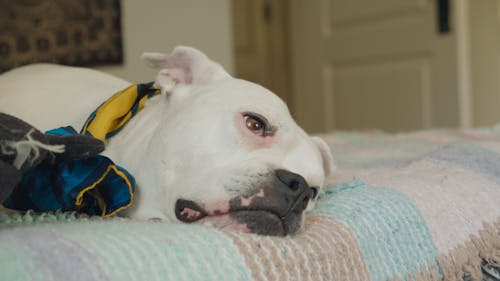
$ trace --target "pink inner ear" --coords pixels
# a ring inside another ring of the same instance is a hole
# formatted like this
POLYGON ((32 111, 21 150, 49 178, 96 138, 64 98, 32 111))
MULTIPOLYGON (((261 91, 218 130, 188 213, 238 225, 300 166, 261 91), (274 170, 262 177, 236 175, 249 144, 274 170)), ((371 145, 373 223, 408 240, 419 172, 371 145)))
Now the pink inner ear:
POLYGON ((192 79, 192 75, 190 71, 184 70, 184 83, 187 84, 191 84, 193 82, 192 79))
POLYGON ((188 84, 192 84, 192 76, 190 72, 188 70, 184 69, 175 68, 173 69, 165 69, 160 72, 160 74, 169 77, 173 80, 177 82, 188 84))
POLYGON ((180 46, 175 48, 172 54, 168 55, 156 53, 145 53, 144 58, 151 66, 161 68, 159 75, 170 79, 179 83, 190 84, 197 84, 201 85, 210 83, 214 81, 231 77, 220 65, 212 61, 201 52, 193 48, 180 46))
POLYGON ((193 79, 192 74, 192 70, 190 66, 191 62, 190 58, 184 53, 177 54, 168 56, 167 61, 167 66, 170 76, 176 80, 183 83, 187 84, 191 84, 193 79))

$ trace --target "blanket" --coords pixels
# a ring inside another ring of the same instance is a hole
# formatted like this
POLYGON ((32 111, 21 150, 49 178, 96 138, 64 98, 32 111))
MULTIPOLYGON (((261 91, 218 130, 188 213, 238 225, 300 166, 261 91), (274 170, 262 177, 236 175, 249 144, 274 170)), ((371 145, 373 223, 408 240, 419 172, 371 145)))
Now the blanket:
POLYGON ((341 132, 322 136, 332 148, 338 171, 328 180, 328 185, 320 194, 315 208, 307 216, 303 229, 297 235, 284 237, 268 237, 251 234, 218 230, 208 226, 139 221, 122 218, 77 218, 74 214, 58 212, 48 214, 0 215, 0 273, 5 280, 492 280, 500 274, 500 130, 495 128, 469 130, 434 130, 392 135, 379 132, 341 132))

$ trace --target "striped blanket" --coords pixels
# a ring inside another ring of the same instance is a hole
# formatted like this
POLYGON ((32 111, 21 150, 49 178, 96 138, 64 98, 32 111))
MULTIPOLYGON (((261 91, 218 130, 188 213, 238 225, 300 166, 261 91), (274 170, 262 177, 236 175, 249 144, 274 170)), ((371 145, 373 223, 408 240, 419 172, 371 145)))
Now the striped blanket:
POLYGON ((293 237, 268 237, 219 230, 206 226, 137 221, 121 218, 102 219, 78 218, 69 213, 10 215, 0 215, 0 275, 2 280, 466 280, 493 280, 500 272, 500 129, 476 129, 472 130, 435 130, 393 135, 376 132, 354 133, 338 133, 322 136, 332 148, 337 167, 336 172, 320 195, 315 209, 308 214, 304 228, 293 237))

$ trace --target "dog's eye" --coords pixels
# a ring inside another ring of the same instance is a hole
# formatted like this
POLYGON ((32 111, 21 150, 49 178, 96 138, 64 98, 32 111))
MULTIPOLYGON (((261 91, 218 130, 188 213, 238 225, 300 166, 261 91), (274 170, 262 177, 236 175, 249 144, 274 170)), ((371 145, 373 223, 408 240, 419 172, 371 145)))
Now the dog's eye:
POLYGON ((263 119, 252 114, 244 114, 244 118, 245 126, 252 132, 258 135, 265 136, 269 135, 269 127, 265 121, 263 119))
POLYGON ((259 117, 248 114, 245 114, 244 117, 246 127, 251 131, 257 134, 258 134, 266 130, 266 126, 265 122, 261 119, 259 117))

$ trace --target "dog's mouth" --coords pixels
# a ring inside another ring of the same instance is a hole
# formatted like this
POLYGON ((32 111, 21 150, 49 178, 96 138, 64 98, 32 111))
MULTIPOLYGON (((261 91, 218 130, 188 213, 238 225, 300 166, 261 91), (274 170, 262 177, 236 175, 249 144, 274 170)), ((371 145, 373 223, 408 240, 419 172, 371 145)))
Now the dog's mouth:
POLYGON ((267 235, 278 235, 282 236, 286 235, 282 221, 278 215, 270 211, 262 210, 235 210, 223 212, 218 212, 211 214, 196 203, 189 200, 179 199, 176 203, 175 215, 181 222, 190 223, 198 223, 204 225, 210 225, 219 229, 227 229, 250 233, 257 233, 267 235))
POLYGON ((299 230, 302 223, 302 210, 304 210, 310 198, 313 198, 315 190, 311 189, 297 200, 297 202, 305 205, 298 208, 294 208, 281 215, 274 210, 261 207, 260 208, 250 207, 234 206, 223 211, 219 210, 214 212, 209 212, 194 201, 182 199, 177 200, 175 208, 175 214, 178 220, 187 223, 193 223, 208 224, 220 229, 228 229, 264 235, 284 236, 288 234, 293 234, 299 230))
POLYGON ((176 201, 175 213, 176 217, 182 222, 187 223, 198 223, 204 225, 210 225, 219 229, 228 229, 235 230, 248 233, 253 232, 247 225, 246 223, 241 223, 234 219, 233 216, 242 211, 231 211, 227 210, 223 211, 218 210, 212 214, 207 211, 199 205, 191 200, 180 199, 176 201))

